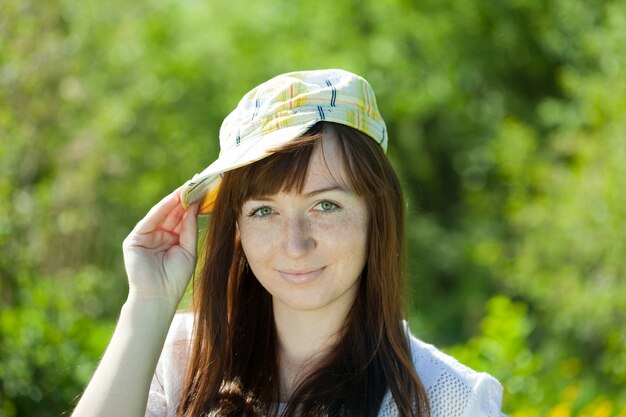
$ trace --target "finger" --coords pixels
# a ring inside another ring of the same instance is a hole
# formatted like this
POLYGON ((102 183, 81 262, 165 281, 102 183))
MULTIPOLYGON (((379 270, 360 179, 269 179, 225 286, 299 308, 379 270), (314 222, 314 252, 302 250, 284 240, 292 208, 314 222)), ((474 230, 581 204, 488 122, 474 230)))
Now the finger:
POLYGON ((171 210, 163 221, 159 226, 160 229, 175 231, 177 234, 176 227, 180 224, 185 213, 185 209, 183 208, 182 204, 179 204, 171 210))
MULTIPOLYGON (((194 205, 193 204, 188 207, 185 210, 180 204, 180 210, 179 215, 176 220, 178 220, 175 226, 168 229, 177 234, 180 234, 182 230, 184 222, 184 217, 189 210, 189 208, 194 205)), ((192 209, 191 211, 196 217, 197 219, 197 213, 198 209, 192 209)), ((171 223, 168 223, 168 226, 171 226, 171 223)))
POLYGON ((184 214, 182 219, 181 217, 181 221, 178 223, 177 224, 172 231, 173 232, 179 235, 181 235, 180 234, 182 230, 184 214))
POLYGON ((138 222, 134 229, 135 232, 144 233, 154 230, 160 226, 167 217, 170 212, 180 205, 180 198, 177 190, 168 195, 150 209, 144 218, 138 222))
POLYGON ((179 244, 179 235, 170 231, 162 229, 157 229, 147 233, 133 233, 125 240, 124 245, 129 249, 136 248, 140 248, 159 251, 162 250, 166 250, 171 247, 179 244))
POLYGON ((159 226, 158 230, 163 230, 173 234, 180 235, 182 231, 184 223, 184 219, 188 210, 185 210, 181 205, 171 212, 166 219, 163 224, 159 226))
POLYGON ((181 224, 181 228, 179 236, 179 245, 195 258, 197 253, 197 222, 198 204, 194 204, 189 206, 184 215, 181 224))

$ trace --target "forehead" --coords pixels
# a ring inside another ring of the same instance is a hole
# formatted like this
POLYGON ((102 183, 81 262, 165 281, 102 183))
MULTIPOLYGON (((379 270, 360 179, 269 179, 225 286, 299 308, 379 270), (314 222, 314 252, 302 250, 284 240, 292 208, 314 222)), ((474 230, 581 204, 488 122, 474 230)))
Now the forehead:
POLYGON ((269 196, 281 193, 296 195, 331 187, 337 187, 353 191, 353 176, 344 162, 349 155, 344 155, 344 145, 341 138, 337 137, 332 131, 326 131, 308 141, 292 144, 257 162, 226 173, 223 179, 222 188, 232 201, 231 206, 235 211, 239 210, 244 202, 250 199, 269 196))
POLYGON ((309 164, 302 192, 305 193, 321 187, 325 187, 331 185, 337 185, 347 189, 351 188, 347 179, 347 172, 343 156, 338 139, 332 131, 323 133, 320 143, 314 147, 309 164))

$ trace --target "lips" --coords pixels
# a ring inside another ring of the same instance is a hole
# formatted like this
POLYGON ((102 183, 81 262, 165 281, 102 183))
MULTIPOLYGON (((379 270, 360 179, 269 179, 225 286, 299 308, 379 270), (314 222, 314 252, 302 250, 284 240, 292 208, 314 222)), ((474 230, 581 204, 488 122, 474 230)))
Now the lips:
POLYGON ((287 281, 293 283, 304 283, 309 282, 321 275, 325 268, 326 267, 320 268, 293 269, 282 269, 278 271, 282 278, 287 281))

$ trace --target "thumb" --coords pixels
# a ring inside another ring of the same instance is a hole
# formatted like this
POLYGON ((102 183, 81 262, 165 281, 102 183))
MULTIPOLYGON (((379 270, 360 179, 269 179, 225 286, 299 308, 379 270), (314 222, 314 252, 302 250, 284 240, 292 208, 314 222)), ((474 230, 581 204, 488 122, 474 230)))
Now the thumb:
POLYGON ((181 247, 195 258, 197 254, 197 222, 198 204, 193 204, 187 208, 183 216, 181 229, 179 237, 179 243, 181 247))

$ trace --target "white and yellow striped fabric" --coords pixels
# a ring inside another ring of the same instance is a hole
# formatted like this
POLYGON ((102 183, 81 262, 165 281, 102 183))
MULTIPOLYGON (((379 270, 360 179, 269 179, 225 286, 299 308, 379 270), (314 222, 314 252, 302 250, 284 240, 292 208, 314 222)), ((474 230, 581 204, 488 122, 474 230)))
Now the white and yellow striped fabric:
POLYGON ((280 75, 256 87, 244 96, 234 111, 225 118, 220 130, 220 153, 218 159, 186 183, 182 190, 181 197, 184 207, 200 201, 199 214, 210 213, 222 173, 257 161, 271 154, 273 150, 301 136, 317 122, 326 121, 347 125, 368 135, 386 151, 388 138, 385 124, 379 112, 373 90, 365 79, 348 71, 336 69, 292 72, 280 75))

